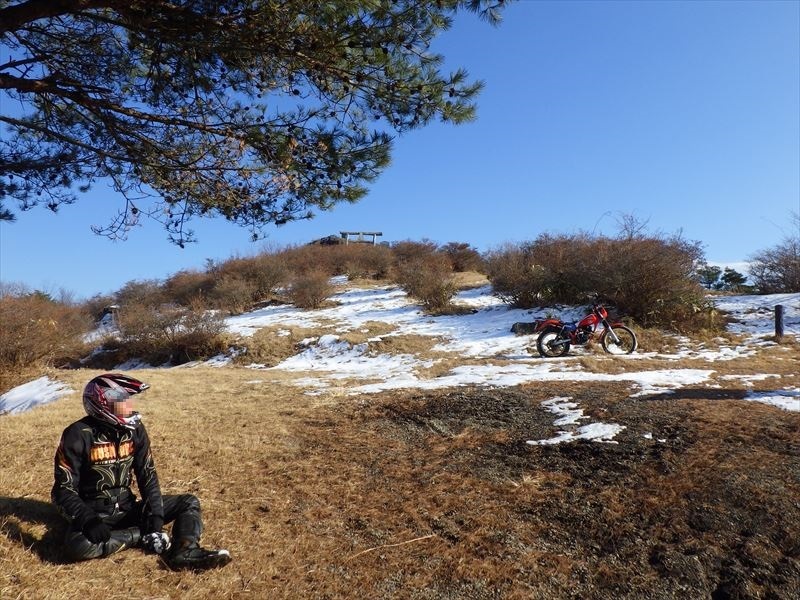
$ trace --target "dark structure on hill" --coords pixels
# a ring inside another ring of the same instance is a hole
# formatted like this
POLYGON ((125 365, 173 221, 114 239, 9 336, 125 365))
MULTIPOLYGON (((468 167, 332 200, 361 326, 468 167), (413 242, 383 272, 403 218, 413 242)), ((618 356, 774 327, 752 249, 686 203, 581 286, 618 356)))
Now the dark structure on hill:
POLYGON ((331 235, 312 241, 308 245, 336 245, 361 244, 378 245, 377 238, 383 235, 382 232, 358 232, 342 231, 339 236, 331 235))

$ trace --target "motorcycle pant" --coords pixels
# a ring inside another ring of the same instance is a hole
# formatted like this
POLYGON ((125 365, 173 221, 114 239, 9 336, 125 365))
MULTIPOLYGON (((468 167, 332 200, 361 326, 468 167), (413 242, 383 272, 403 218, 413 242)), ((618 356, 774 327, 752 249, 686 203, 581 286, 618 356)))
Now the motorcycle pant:
MULTIPOLYGON (((117 552, 136 546, 142 537, 140 527, 142 503, 138 501, 132 510, 125 512, 99 513, 100 517, 112 528, 111 538, 107 542, 92 543, 79 528, 71 527, 67 533, 64 544, 64 553, 67 560, 73 562, 108 556, 117 552)), ((199 500, 192 494, 163 496, 164 516, 165 524, 173 521, 172 538, 186 544, 197 544, 203 529, 199 500)))

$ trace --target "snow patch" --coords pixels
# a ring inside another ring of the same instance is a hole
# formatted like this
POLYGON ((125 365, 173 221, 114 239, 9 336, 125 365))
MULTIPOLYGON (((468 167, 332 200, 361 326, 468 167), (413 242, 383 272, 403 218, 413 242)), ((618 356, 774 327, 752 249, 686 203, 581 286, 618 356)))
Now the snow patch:
MULTIPOLYGON (((525 441, 530 445, 553 445, 582 439, 599 442, 618 443, 613 438, 627 427, 612 423, 591 423, 572 429, 559 431, 556 436, 546 439, 525 441)), ((555 397, 541 403, 548 411, 558 416, 553 425, 565 426, 576 425, 579 420, 589 418, 583 414, 583 410, 578 407, 577 403, 571 401, 571 397, 555 397)))
POLYGON ((23 412, 37 406, 54 401, 74 391, 74 390, 65 384, 52 380, 47 377, 42 377, 12 389, 0 396, 0 414, 8 413, 13 414, 23 412))
POLYGON ((789 411, 800 412, 800 388, 790 388, 778 391, 756 392, 750 392, 745 396, 745 400, 764 403, 789 411))

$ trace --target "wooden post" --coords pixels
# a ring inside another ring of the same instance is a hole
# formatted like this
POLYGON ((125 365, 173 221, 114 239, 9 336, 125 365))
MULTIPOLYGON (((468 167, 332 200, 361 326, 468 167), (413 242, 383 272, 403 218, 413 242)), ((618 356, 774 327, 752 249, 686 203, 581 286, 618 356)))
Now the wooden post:
POLYGON ((783 337, 784 333, 784 309, 783 305, 775 305, 775 337, 779 340, 783 337))

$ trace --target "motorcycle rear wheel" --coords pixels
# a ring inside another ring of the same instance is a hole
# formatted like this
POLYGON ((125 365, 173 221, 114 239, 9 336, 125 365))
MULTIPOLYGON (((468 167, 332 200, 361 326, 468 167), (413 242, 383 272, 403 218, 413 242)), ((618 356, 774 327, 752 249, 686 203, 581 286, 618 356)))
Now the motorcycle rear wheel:
POLYGON ((632 330, 625 326, 616 326, 612 328, 619 341, 615 342, 609 330, 604 331, 601 340, 602 346, 606 353, 622 355, 630 354, 636 350, 637 346, 637 338, 632 330))
POLYGON ((565 340, 559 334, 559 330, 554 328, 547 328, 537 337, 537 350, 542 357, 558 357, 566 355, 569 351, 570 347, 570 341, 565 341, 558 345, 552 346, 553 342, 565 340))

